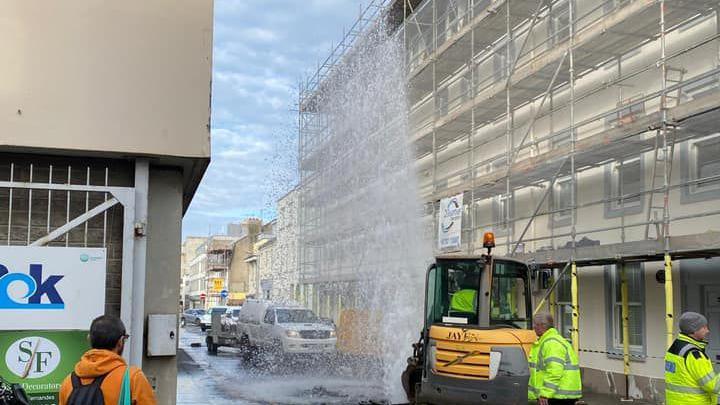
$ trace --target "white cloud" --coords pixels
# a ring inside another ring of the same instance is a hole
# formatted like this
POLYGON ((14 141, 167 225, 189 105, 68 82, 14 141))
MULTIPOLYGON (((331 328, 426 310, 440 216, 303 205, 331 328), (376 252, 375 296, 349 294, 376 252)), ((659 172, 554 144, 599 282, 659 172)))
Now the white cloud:
POLYGON ((317 61, 327 57, 331 42, 338 43, 344 26, 350 26, 357 16, 360 0, 311 0, 300 5, 293 0, 216 0, 213 66, 212 162, 197 192, 183 223, 185 234, 206 235, 209 227, 217 232, 227 223, 251 215, 271 215, 273 199, 279 197, 283 189, 292 187, 297 176, 295 155, 297 151, 295 127, 296 117, 290 110, 297 102, 297 81, 316 69, 317 61))

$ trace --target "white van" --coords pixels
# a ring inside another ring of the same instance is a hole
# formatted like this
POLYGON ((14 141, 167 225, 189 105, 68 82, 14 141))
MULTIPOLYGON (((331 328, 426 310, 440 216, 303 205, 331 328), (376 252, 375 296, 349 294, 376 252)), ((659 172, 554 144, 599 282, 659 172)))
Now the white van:
POLYGON ((274 304, 268 301, 254 300, 247 300, 240 312, 237 327, 237 331, 241 344, 253 346, 266 350, 276 350, 286 354, 327 354, 335 352, 337 340, 335 328, 325 323, 310 310, 298 305, 274 304))

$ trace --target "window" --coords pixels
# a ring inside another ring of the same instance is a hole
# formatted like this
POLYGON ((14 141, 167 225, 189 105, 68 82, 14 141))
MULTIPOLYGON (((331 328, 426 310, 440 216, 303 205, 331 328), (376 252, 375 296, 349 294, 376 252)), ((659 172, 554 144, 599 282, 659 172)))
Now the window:
POLYGON ((290 323, 314 323, 319 322, 319 318, 310 310, 306 309, 277 309, 277 321, 279 324, 290 323))
POLYGON ((512 201, 512 197, 504 195, 496 196, 493 200, 493 230, 497 233, 506 232, 508 229, 508 218, 512 218, 512 212, 511 207, 512 201))
POLYGON ((448 111, 449 95, 449 91, 447 87, 443 87, 445 88, 438 89, 436 94, 436 111, 439 116, 443 116, 447 115, 448 111))
POLYGON ((471 96, 472 74, 472 69, 470 67, 460 80, 460 88, 461 98, 462 102, 469 100, 471 96))
POLYGON ((682 188, 681 202, 688 203, 703 201, 720 198, 720 180, 712 178, 720 175, 720 134, 714 134, 714 135, 692 140, 681 145, 681 157, 682 181, 691 183, 682 188))
POLYGON ((268 309, 265 314, 263 321, 264 323, 269 324, 274 324, 275 322, 275 314, 273 309, 268 309))
MULTIPOLYGON (((631 354, 638 356, 645 356, 644 294, 644 277, 643 270, 640 264, 625 264, 628 287, 628 299, 629 311, 628 315, 629 329, 629 344, 631 354)), ((610 355, 622 355, 623 346, 621 279, 621 269, 616 266, 610 266, 605 269, 607 287, 606 304, 608 325, 607 332, 607 350, 610 355)))
POLYGON ((491 309, 490 318, 490 324, 510 324, 522 328, 530 328, 528 315, 530 312, 529 300, 525 297, 529 297, 527 287, 527 268, 519 263, 496 260, 494 263, 490 305, 491 309))
POLYGON ((605 205, 606 217, 612 217, 624 214, 634 214, 641 213, 643 209, 642 204, 644 199, 642 194, 636 194, 643 191, 644 187, 643 162, 641 158, 636 158, 625 161, 607 165, 606 169, 605 190, 606 197, 610 200, 605 205))
POLYGON ((480 277, 483 264, 464 261, 449 261, 439 261, 436 269, 430 272, 428 283, 427 298, 427 322, 434 323, 478 324, 478 317, 479 295, 480 277))
POLYGON ((548 22, 548 38, 549 36, 548 46, 552 47, 567 40, 570 35, 570 27, 569 2, 566 1, 561 4, 555 6, 551 8, 550 15, 548 22))
POLYGON ((507 77, 507 69, 514 61, 516 51, 514 42, 510 42, 509 55, 508 54, 507 39, 502 44, 498 45, 493 56, 493 67, 494 77, 496 81, 504 79, 507 77))
POLYGON ((630 124, 636 121, 638 117, 645 114, 645 103, 642 99, 645 97, 642 93, 634 97, 626 99, 618 103, 618 108, 620 108, 616 113, 608 115, 606 119, 606 126, 610 128, 617 127, 630 124))
MULTIPOLYGON (((720 137, 716 136, 694 143, 694 152, 696 156, 695 164, 693 168, 695 172, 695 179, 702 179, 720 175, 720 137)), ((717 187, 718 181, 700 182, 696 186, 698 190, 716 187, 717 187)))
POLYGON ((550 140, 551 148, 555 149, 569 145, 572 143, 572 139, 570 129, 564 130, 557 133, 552 136, 550 140))
POLYGON ((551 208, 553 212, 551 215, 551 222, 553 226, 566 226, 570 224, 572 212, 572 179, 570 178, 555 181, 554 189, 552 193, 551 208))
POLYGON ((559 280, 556 289, 556 312, 555 316, 556 322, 556 326, 561 335, 567 339, 571 339, 572 321, 572 309, 571 286, 571 278, 570 271, 569 268, 559 280))
POLYGON ((716 75, 714 75, 699 80, 695 80, 685 85, 681 89, 681 93, 683 97, 692 100, 704 97, 719 90, 720 84, 716 75))

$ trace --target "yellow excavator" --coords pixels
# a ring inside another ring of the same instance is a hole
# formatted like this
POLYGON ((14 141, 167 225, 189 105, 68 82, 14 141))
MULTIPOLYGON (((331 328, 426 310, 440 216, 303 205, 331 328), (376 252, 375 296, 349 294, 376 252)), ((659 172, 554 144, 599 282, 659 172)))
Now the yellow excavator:
POLYGON ((495 246, 494 234, 486 233, 483 237, 483 244, 488 254, 470 256, 448 255, 439 256, 426 272, 425 308, 424 327, 419 341, 413 345, 413 356, 408 359, 408 365, 402 376, 403 385, 410 403, 429 404, 526 404, 529 373, 527 357, 536 336, 531 327, 532 309, 529 267, 525 263, 508 258, 492 256, 491 251, 495 246))

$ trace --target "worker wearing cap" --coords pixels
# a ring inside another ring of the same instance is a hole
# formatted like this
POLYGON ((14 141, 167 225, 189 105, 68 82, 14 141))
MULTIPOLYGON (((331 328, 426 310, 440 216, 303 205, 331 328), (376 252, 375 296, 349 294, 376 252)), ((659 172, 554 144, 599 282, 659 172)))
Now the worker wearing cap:
POLYGON ((582 397, 582 383, 578 357, 572 347, 554 327, 553 317, 548 313, 538 313, 533 318, 533 328, 539 339, 533 344, 529 356, 530 377, 528 387, 528 400, 536 400, 538 405, 556 405, 574 404, 582 397))
POLYGON ((666 404, 671 405, 685 404, 690 405, 715 405, 720 391, 720 376, 714 372, 712 362, 706 354, 707 339, 710 333, 707 319, 703 315, 693 312, 684 312, 679 319, 680 334, 668 350, 665 357, 666 404))

